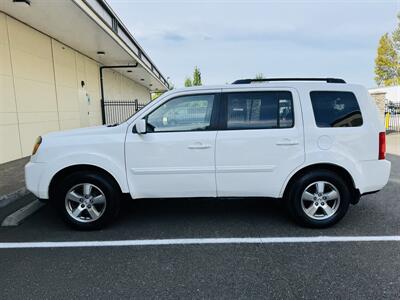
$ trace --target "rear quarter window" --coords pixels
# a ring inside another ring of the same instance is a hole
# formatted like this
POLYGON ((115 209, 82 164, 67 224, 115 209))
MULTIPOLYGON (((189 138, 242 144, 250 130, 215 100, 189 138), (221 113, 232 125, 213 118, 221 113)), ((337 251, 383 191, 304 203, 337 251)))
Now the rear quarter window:
POLYGON ((315 119, 317 127, 357 127, 362 126, 363 120, 360 108, 356 97, 352 92, 330 91, 312 91, 310 94, 315 119))

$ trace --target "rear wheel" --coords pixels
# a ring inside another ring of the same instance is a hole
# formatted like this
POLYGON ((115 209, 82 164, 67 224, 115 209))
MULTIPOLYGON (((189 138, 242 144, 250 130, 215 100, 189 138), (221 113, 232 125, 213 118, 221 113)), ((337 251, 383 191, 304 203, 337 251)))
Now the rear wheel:
POLYGON ((290 188, 286 199, 289 211, 293 218, 300 224, 310 227, 319 228, 331 226, 339 221, 347 212, 351 197, 351 189, 346 182, 334 172, 327 170, 318 170, 306 174, 298 178, 290 188))
POLYGON ((58 185, 56 193, 56 201, 58 209, 68 224, 78 229, 98 229, 103 227, 116 218, 119 210, 120 200, 120 193, 118 188, 110 179, 103 175, 94 173, 80 172, 76 172, 65 177, 58 185))

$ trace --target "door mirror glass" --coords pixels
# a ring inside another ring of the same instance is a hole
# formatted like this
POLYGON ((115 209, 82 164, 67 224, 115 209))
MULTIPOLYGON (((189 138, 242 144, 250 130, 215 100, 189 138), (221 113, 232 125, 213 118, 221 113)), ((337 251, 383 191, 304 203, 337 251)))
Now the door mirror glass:
POLYGON ((136 132, 139 134, 145 134, 146 132, 146 119, 142 119, 138 121, 135 126, 136 126, 136 132))

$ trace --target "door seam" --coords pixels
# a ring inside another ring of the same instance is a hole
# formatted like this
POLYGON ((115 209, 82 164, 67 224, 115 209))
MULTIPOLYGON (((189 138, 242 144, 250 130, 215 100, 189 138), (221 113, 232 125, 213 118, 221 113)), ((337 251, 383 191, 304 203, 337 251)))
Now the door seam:
POLYGON ((218 192, 217 174, 216 169, 217 169, 216 165, 217 159, 216 155, 217 149, 217 140, 219 132, 218 129, 215 136, 215 138, 214 145, 215 143, 214 150, 214 171, 215 187, 215 191, 216 197, 219 197, 218 192))

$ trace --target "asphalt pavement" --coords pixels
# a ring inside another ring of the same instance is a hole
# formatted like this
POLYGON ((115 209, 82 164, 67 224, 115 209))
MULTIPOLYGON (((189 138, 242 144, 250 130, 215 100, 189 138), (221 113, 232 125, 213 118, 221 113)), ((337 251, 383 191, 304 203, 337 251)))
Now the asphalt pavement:
MULTIPOLYGON (((400 241, 353 242, 238 244, 167 245, 111 247, 90 247, 15 249, 0 249, 0 284, 1 298, 79 298, 88 297, 105 298, 171 298, 221 299, 244 298, 270 298, 285 299, 289 298, 364 299, 398 299, 400 295, 400 241)), ((262 199, 166 199, 130 201, 125 203, 120 218, 107 229, 92 232, 73 231, 63 223, 55 213, 51 205, 46 205, 17 227, 0 227, 0 243, 11 242, 30 242, 97 241, 204 238, 291 237, 342 236, 348 237, 367 236, 400 236, 400 156, 388 155, 393 164, 389 184, 379 193, 363 197, 359 204, 351 207, 345 218, 335 226, 327 229, 315 230, 299 227, 291 221, 278 201, 262 199)))

